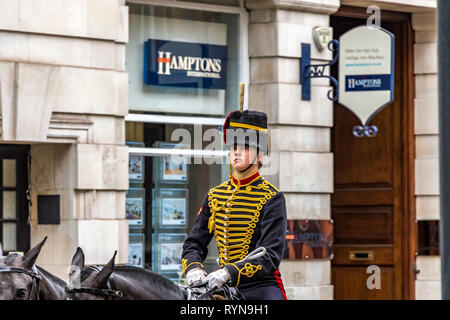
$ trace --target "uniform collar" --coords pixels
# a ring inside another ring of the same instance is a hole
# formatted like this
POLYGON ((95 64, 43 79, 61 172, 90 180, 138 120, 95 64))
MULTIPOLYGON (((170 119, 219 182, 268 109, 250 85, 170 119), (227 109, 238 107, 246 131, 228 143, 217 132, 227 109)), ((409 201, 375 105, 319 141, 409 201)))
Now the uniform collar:
POLYGON ((249 184, 256 180, 261 176, 257 170, 256 172, 249 176, 245 178, 239 180, 233 175, 231 178, 231 182, 236 186, 244 186, 249 184))

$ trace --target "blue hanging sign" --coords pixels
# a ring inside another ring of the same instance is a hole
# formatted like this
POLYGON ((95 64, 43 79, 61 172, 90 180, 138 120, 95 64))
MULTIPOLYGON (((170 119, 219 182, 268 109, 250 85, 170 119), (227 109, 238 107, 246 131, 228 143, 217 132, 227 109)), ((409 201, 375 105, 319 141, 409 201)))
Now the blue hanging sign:
POLYGON ((197 43, 149 39, 144 43, 144 83, 149 85, 198 88, 209 89, 226 89, 227 46, 197 43))

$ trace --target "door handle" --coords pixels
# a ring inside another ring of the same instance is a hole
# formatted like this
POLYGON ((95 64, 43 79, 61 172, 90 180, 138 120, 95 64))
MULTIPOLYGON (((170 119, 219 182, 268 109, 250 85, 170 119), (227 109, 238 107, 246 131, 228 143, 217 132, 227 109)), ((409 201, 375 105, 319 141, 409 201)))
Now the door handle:
POLYGON ((349 251, 349 260, 354 261, 370 261, 374 260, 374 254, 373 250, 369 250, 365 251, 355 250, 357 251, 349 251))

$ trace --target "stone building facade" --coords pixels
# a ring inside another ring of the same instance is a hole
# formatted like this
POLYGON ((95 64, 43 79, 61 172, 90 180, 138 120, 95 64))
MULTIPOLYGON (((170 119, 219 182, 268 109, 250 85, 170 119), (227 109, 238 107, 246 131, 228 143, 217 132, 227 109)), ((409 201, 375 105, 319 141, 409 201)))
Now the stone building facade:
MULTIPOLYGON (((129 73, 126 62, 127 43, 130 35, 128 5, 134 4, 178 7, 218 12, 233 10, 241 12, 241 22, 246 23, 241 41, 248 50, 243 66, 248 68, 248 106, 269 113, 269 129, 277 129, 278 161, 281 165, 277 173, 269 179, 286 195, 288 219, 332 220, 331 198, 334 191, 334 157, 331 145, 331 133, 333 126, 333 103, 326 97, 331 84, 324 79, 313 79, 311 90, 311 101, 302 101, 299 69, 301 42, 313 43, 312 29, 317 26, 330 26, 330 17, 344 6, 366 8, 372 4, 384 10, 410 14, 414 37, 413 49, 414 103, 409 109, 414 118, 414 213, 416 221, 439 221, 438 111, 436 21, 437 0, 381 1, 339 0, 240 0, 165 1, 143 0, 126 2, 122 0, 47 0, 44 6, 41 1, 9 0, 0 2, 0 74, 1 144, 29 145, 31 158, 30 177, 31 194, 30 211, 30 245, 37 244, 45 235, 49 237, 37 263, 65 279, 72 255, 78 246, 84 249, 88 263, 105 263, 118 249, 118 263, 128 263, 129 227, 125 215, 125 198, 128 187, 128 148, 126 144, 126 118, 129 113, 129 73), (57 225, 38 224, 37 197, 46 194, 60 194, 61 222, 57 225)), ((331 259, 308 259, 304 260, 283 260, 280 268, 289 299, 335 299, 331 259)), ((414 266, 418 271, 414 283, 414 299, 440 299, 440 256, 416 256, 414 266)), ((311 57, 314 64, 332 60, 331 52, 318 50, 312 45, 311 57)))
POLYGON ((48 240, 39 258, 39 263, 61 277, 66 277, 67 267, 78 245, 86 250, 87 263, 99 263, 108 259, 118 249, 119 262, 127 262, 127 222, 124 216, 125 191, 128 187, 128 155, 124 133, 124 118, 128 111, 128 78, 125 66, 125 45, 128 36, 127 9, 124 1, 47 1, 44 6, 41 1, 1 1, 0 6, 1 17, 0 36, 0 57, 1 113, 2 117, 1 138, 3 144, 30 144, 31 164, 30 172, 31 196, 30 217, 30 230, 31 246, 48 236, 48 240), (59 225, 40 225, 37 221, 37 194, 60 194, 61 221, 59 225))

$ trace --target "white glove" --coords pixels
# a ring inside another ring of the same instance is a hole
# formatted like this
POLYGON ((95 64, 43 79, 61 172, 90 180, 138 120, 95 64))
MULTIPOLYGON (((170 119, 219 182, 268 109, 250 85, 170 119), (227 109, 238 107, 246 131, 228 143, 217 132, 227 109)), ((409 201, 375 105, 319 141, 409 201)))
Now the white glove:
POLYGON ((216 286, 217 288, 221 288, 223 284, 227 282, 231 279, 228 271, 226 268, 222 268, 211 273, 206 277, 205 282, 207 282, 207 288, 208 290, 216 286))
POLYGON ((189 286, 195 286, 203 282, 207 275, 207 272, 201 268, 195 268, 187 272, 186 276, 186 280, 189 286))

